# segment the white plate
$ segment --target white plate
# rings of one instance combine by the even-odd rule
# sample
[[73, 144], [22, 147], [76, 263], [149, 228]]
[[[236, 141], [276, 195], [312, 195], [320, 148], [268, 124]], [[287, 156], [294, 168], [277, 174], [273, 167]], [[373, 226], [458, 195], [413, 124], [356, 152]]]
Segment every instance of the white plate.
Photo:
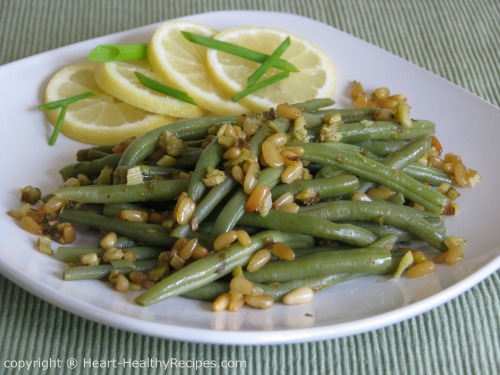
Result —
[[414, 316], [445, 302], [470, 288], [500, 267], [498, 224], [500, 220], [500, 211], [491, 201], [500, 189], [497, 160], [497, 143], [500, 138], [500, 111], [479, 98], [436, 76], [371, 45], [321, 23], [298, 16], [278, 13], [229, 11], [196, 15], [187, 17], [221, 30], [232, 26], [251, 25], [278, 26], [315, 42], [331, 55], [338, 72], [339, 82], [335, 98], [340, 106], [349, 105], [348, 90], [352, 80], [361, 81], [368, 89], [383, 85], [408, 96], [413, 109], [413, 116], [437, 122], [438, 135], [446, 151], [459, 152], [468, 166], [477, 168], [483, 177], [483, 182], [473, 189], [462, 191], [460, 215], [448, 220], [449, 233], [467, 237], [466, 259], [456, 267], [440, 266], [433, 275], [416, 280], [400, 279], [397, 283], [375, 277], [345, 283], [318, 294], [313, 303], [296, 307], [277, 306], [270, 311], [245, 310], [237, 313], [211, 313], [207, 304], [176, 298], [146, 308], [135, 305], [131, 294], [117, 293], [100, 281], [62, 282], [61, 276], [64, 265], [35, 251], [35, 236], [28, 235], [4, 212], [19, 206], [19, 188], [30, 184], [40, 187], [44, 193], [54, 189], [61, 183], [57, 171], [61, 166], [74, 161], [75, 151], [83, 146], [61, 136], [55, 147], [48, 147], [47, 139], [51, 129], [42, 112], [36, 109], [47, 81], [54, 72], [65, 65], [82, 60], [93, 47], [102, 43], [145, 42], [158, 25], [152, 25], [75, 44], [5, 65], [0, 68], [2, 127], [0, 131], [3, 140], [0, 152], [2, 163], [2, 181], [0, 189], [1, 225], [0, 248], [0, 272], [30, 292], [64, 309], [89, 319], [122, 329], [160, 337], [197, 342], [234, 344], [261, 344], [302, 342], [350, 335], [382, 327]]

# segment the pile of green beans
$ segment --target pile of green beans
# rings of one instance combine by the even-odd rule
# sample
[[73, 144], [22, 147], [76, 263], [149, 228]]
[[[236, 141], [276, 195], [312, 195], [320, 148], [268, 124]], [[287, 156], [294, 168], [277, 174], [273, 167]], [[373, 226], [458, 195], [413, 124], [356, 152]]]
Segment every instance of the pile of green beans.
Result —
[[[81, 255], [92, 252], [101, 256], [105, 250], [99, 248], [60, 246], [55, 257], [71, 265], [64, 273], [64, 279], [107, 278], [113, 269], [125, 274], [133, 271], [148, 271], [156, 266], [159, 255], [170, 250], [180, 237], [195, 238], [210, 251], [208, 256], [187, 262], [182, 268], [173, 270], [137, 297], [136, 303], [146, 306], [178, 295], [204, 300], [211, 300], [228, 289], [228, 280], [235, 269], [242, 267], [245, 277], [278, 301], [290, 290], [304, 285], [319, 290], [356, 277], [394, 273], [402, 254], [398, 249], [413, 241], [423, 242], [438, 251], [446, 251], [446, 230], [442, 217], [450, 199], [434, 187], [452, 181], [445, 172], [418, 162], [430, 149], [435, 127], [431, 121], [415, 120], [410, 128], [394, 122], [375, 121], [375, 108], [336, 109], [330, 99], [319, 99], [293, 105], [301, 110], [306, 123], [307, 137], [299, 140], [293, 136], [294, 120], [282, 117], [273, 112], [246, 116], [258, 121], [260, 129], [237, 147], [249, 149], [258, 161], [262, 144], [269, 135], [280, 132], [288, 136], [286, 147], [300, 147], [303, 151], [299, 158], [304, 164], [310, 178], [302, 177], [290, 183], [281, 183], [281, 177], [286, 166], [261, 167], [256, 183], [269, 186], [273, 200], [285, 193], [296, 195], [307, 190], [317, 198], [306, 203], [294, 200], [300, 207], [294, 213], [272, 208], [264, 214], [244, 211], [249, 195], [231, 173], [224, 155], [226, 149], [215, 135], [222, 125], [238, 125], [243, 118], [239, 116], [199, 118], [179, 121], [153, 130], [134, 140], [124, 151], [114, 154], [112, 146], [91, 147], [77, 152], [77, 162], [60, 168], [60, 173], [64, 181], [85, 174], [90, 181], [96, 181], [104, 167], [113, 168], [114, 176], [108, 184], [92, 184], [85, 186], [61, 187], [46, 197], [60, 197], [70, 202], [59, 214], [59, 220], [118, 234], [121, 240], [114, 246], [126, 248], [135, 255], [136, 261], [87, 266], [78, 264]], [[283, 242], [295, 251], [295, 260], [282, 260], [275, 257], [265, 266], [254, 272], [245, 272], [245, 267], [256, 251], [276, 242]], [[159, 137], [167, 131], [186, 143], [186, 154], [176, 157], [175, 166], [157, 166]], [[237, 241], [220, 251], [213, 251], [213, 242], [221, 233], [242, 229], [251, 235], [251, 245], [245, 246]], [[140, 210], [152, 213], [168, 213], [163, 223], [137, 223], [116, 218], [124, 210]], [[191, 221], [179, 224], [171, 218], [178, 198], [183, 193], [196, 204]], [[343, 122], [336, 128], [340, 141], [320, 142], [317, 138], [329, 115], [340, 114]], [[381, 186], [391, 189], [395, 194], [389, 199], [351, 200], [356, 193], [369, 193], [371, 189]], [[226, 178], [215, 186], [207, 186], [203, 181], [209, 167], [225, 171]], [[132, 185], [126, 183], [127, 171], [138, 166], [143, 177], [143, 183]], [[424, 209], [412, 208], [414, 203]]]

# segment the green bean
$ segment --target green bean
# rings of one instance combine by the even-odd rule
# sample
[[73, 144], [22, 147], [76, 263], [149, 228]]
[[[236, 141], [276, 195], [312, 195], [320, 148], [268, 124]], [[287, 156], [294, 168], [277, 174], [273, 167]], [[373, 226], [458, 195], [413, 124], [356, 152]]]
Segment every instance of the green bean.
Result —
[[431, 223], [420, 216], [419, 210], [406, 206], [380, 201], [373, 201], [369, 202], [359, 201], [336, 201], [323, 204], [317, 207], [304, 210], [299, 210], [299, 215], [314, 216], [333, 221], [356, 220], [372, 222], [384, 225], [390, 225], [408, 232], [414, 235], [427, 243], [437, 249], [443, 251], [447, 249], [444, 243], [446, 236]]
[[[238, 222], [245, 212], [245, 204], [248, 198], [248, 196], [242, 188], [239, 188], [221, 210], [213, 226], [212, 235], [214, 239], [219, 235], [232, 229]], [[270, 189], [276, 186], [279, 181], [283, 168], [271, 168], [269, 167], [262, 170], [258, 178], [257, 185], [264, 184], [269, 185]]]
[[437, 168], [419, 163], [411, 163], [404, 168], [403, 172], [414, 179], [422, 182], [426, 182], [433, 186], [437, 186], [442, 183], [447, 183], [451, 184], [452, 180], [446, 172]]
[[207, 188], [203, 181], [209, 167], [216, 168], [222, 158], [225, 149], [218, 143], [217, 139], [214, 139], [202, 152], [198, 160], [191, 176], [189, 184], [187, 188], [187, 196], [196, 202], [198, 202], [205, 192]]
[[[170, 179], [177, 174], [181, 172], [186, 172], [186, 170], [179, 168], [140, 164], [139, 167], [142, 175], [145, 180], [156, 179], [160, 178], [163, 179]], [[123, 166], [115, 168], [114, 173], [114, 184], [123, 184], [127, 182], [127, 174], [128, 170], [133, 167], [127, 166]]]
[[189, 147], [186, 152], [176, 158], [175, 167], [181, 169], [192, 170], [196, 165], [203, 151], [203, 149], [195, 147]]
[[366, 140], [368, 141], [354, 142], [352, 143], [358, 146], [369, 151], [374, 154], [380, 157], [385, 157], [399, 150], [405, 146], [409, 142], [405, 140]]
[[87, 203], [117, 203], [136, 202], [172, 200], [181, 194], [186, 188], [188, 184], [188, 180], [178, 179], [180, 180], [154, 180], [134, 185], [119, 184], [117, 185], [92, 185], [73, 187], [66, 187], [58, 189], [53, 193], [57, 196], [67, 199], [71, 201]]
[[342, 142], [349, 143], [366, 141], [367, 140], [409, 140], [422, 137], [429, 136], [435, 133], [435, 126], [432, 122], [424, 120], [415, 120], [412, 127], [406, 127], [393, 122], [373, 121], [364, 121], [353, 123], [346, 123], [338, 126], [337, 132], [342, 136]]
[[353, 123], [360, 122], [364, 120], [374, 120], [374, 115], [376, 108], [367, 107], [365, 108], [351, 108], [349, 109], [331, 108], [318, 111], [314, 113], [323, 116], [328, 115], [339, 113], [344, 123]]
[[388, 187], [397, 192], [401, 192], [404, 196], [432, 212], [438, 213], [442, 213], [448, 203], [448, 198], [439, 192], [421, 183], [399, 171], [396, 171], [379, 162], [358, 153], [346, 152], [345, 147], [336, 147], [337, 143], [332, 143], [330, 141], [328, 145], [322, 144], [317, 144], [297, 143], [304, 148], [305, 152], [300, 158], [326, 165], [331, 165], [342, 169], [359, 177]]
[[116, 268], [109, 264], [105, 264], [93, 266], [77, 266], [68, 268], [63, 271], [63, 279], [67, 281], [89, 279], [102, 279], [108, 277], [112, 270], [118, 270], [120, 273], [127, 274], [132, 271], [147, 271], [155, 267], [157, 262], [154, 258], [153, 260], [146, 260], [133, 262], [134, 266], [132, 269], [127, 267], [125, 268]]
[[237, 120], [239, 116], [226, 116], [224, 117], [204, 117], [193, 119], [180, 120], [175, 122], [150, 131], [133, 141], [127, 148], [123, 154], [119, 162], [119, 166], [134, 165], [138, 164], [153, 152], [157, 147], [157, 142], [160, 135], [165, 131], [169, 131], [184, 140], [200, 139], [205, 137], [208, 129], [214, 125], [231, 124]]
[[141, 305], [146, 306], [174, 296], [183, 294], [207, 284], [224, 276], [231, 272], [237, 266], [244, 266], [255, 251], [261, 248], [269, 241], [302, 244], [306, 246], [312, 245], [312, 237], [288, 233], [282, 233], [274, 231], [263, 231], [256, 235], [251, 237], [251, 246], [245, 247], [238, 243], [235, 243], [227, 248], [218, 252], [213, 253], [205, 257], [188, 264], [182, 268], [163, 279], [136, 298], [136, 302]]
[[71, 177], [77, 177], [78, 174], [84, 174], [90, 176], [97, 176], [104, 167], [108, 166], [113, 168], [117, 166], [123, 154], [111, 154], [99, 159], [93, 160], [80, 162], [68, 165], [60, 169], [59, 173], [65, 180]]
[[318, 178], [307, 180], [297, 180], [289, 184], [280, 184], [274, 187], [271, 192], [274, 199], [284, 193], [289, 192], [296, 194], [303, 191], [308, 190], [317, 194], [322, 199], [336, 197], [353, 192], [359, 187], [359, 180], [356, 176], [344, 174], [344, 175], [322, 178]]
[[[196, 222], [196, 225], [200, 225], [206, 218], [217, 206], [223, 199], [227, 197], [230, 192], [237, 186], [237, 182], [232, 178], [227, 178], [224, 181], [211, 189], [196, 206], [192, 219], [190, 221]], [[191, 229], [189, 222], [175, 227], [170, 233], [172, 237], [182, 237], [187, 236]]]
[[115, 145], [109, 145], [107, 146], [94, 146], [87, 148], [83, 149], [79, 149], [76, 153], [76, 160], [79, 162], [88, 161], [92, 159], [92, 155], [89, 159], [89, 154], [90, 152], [91, 156], [94, 151], [101, 153], [111, 154]]
[[[99, 247], [81, 247], [59, 246], [53, 257], [56, 259], [62, 261], [66, 263], [76, 263], [80, 261], [80, 256], [85, 254], [94, 253], [99, 257], [104, 254], [104, 249]], [[142, 247], [131, 247], [126, 249], [125, 251], [130, 252], [134, 254], [137, 260], [141, 260], [156, 259], [159, 253], [165, 249], [154, 247], [140, 246]]]
[[[311, 288], [316, 292], [323, 290], [344, 281], [346, 281], [363, 276], [362, 274], [342, 273], [334, 274], [309, 278], [292, 280], [287, 282], [278, 283], [278, 282], [268, 284], [260, 283], [254, 283], [264, 293], [272, 296], [275, 301], [281, 301], [284, 295], [297, 288], [303, 286], [307, 286]], [[221, 294], [229, 291], [229, 282], [217, 280], [182, 295], [184, 297], [192, 299], [207, 301], [213, 301]]]
[[119, 235], [125, 236], [130, 239], [139, 243], [150, 246], [163, 247], [169, 247], [174, 244], [175, 238], [171, 237], [160, 224], [137, 223], [120, 220], [106, 217], [95, 212], [82, 210], [65, 208], [59, 214], [60, 219], [108, 232], [115, 232]]
[[246, 272], [244, 277], [253, 282], [262, 283], [285, 282], [297, 279], [302, 279], [341, 273], [385, 274], [393, 272], [398, 263], [393, 258], [390, 251], [384, 248], [369, 247], [355, 249], [321, 252], [317, 252], [309, 254], [291, 261], [272, 261], [256, 271], [252, 272]]
[[312, 99], [302, 102], [298, 102], [291, 105], [299, 109], [303, 112], [315, 112], [321, 109], [322, 108], [329, 107], [335, 104], [334, 100], [330, 98], [314, 98], [316, 99]]
[[[391, 154], [382, 160], [381, 163], [390, 168], [397, 170], [401, 170], [411, 163], [414, 162], [424, 156], [431, 146], [431, 137], [422, 137], [424, 138], [419, 138], [409, 143], [399, 150]], [[372, 181], [362, 181], [358, 190], [362, 192], [366, 192], [371, 188], [376, 186], [377, 184]]]
[[357, 246], [368, 246], [378, 238], [368, 230], [350, 225], [341, 225], [322, 218], [309, 215], [308, 220], [300, 220], [300, 216], [294, 213], [272, 210], [264, 217], [257, 213], [245, 213], [238, 222], [239, 224], [258, 227], [304, 234], [320, 238], [340, 241], [349, 244]]

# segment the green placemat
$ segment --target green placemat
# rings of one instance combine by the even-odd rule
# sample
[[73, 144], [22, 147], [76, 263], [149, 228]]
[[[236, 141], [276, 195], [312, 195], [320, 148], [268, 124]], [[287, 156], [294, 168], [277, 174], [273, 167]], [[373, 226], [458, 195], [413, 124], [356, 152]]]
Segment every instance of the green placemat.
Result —
[[[241, 374], [496, 374], [500, 372], [499, 300], [500, 276], [497, 272], [467, 292], [447, 303], [419, 316], [385, 328], [349, 337], [310, 343], [284, 345], [244, 346], [205, 345], [166, 340], [127, 332], [89, 321], [55, 307], [24, 291], [0, 275], [0, 374], [96, 373], [117, 374], [151, 373], [156, 374], [205, 374], [210, 373]], [[0, 0], [0, 64], [87, 39], [181, 16], [209, 11], [237, 9], [280, 11], [298, 14], [318, 20], [379, 46], [451, 81], [496, 105], [500, 105], [500, 3], [496, 0], [410, 1], [303, 1], [299, 0], [209, 1], [180, 0], [168, 1], [114, 0], [109, 1], [89, 0]], [[79, 362], [74, 370], [55, 368], [72, 358]], [[97, 365], [106, 365], [105, 369], [91, 368], [90, 360], [98, 360]], [[22, 363], [27, 366], [31, 369], [11, 368]], [[163, 368], [160, 360], [171, 362], [168, 368]], [[205, 361], [205, 367], [193, 368], [201, 363], [196, 361]]]

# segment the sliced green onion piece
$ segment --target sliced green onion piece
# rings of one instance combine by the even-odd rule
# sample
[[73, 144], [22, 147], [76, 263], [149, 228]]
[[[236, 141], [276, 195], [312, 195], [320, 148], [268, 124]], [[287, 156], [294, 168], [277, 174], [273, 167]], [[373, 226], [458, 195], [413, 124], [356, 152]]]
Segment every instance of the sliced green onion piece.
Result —
[[103, 44], [99, 45], [90, 51], [87, 57], [88, 60], [95, 61], [103, 62], [116, 61], [139, 60], [147, 58], [147, 44], [138, 44]]
[[236, 102], [247, 96], [252, 93], [270, 85], [274, 84], [288, 77], [290, 73], [286, 70], [281, 72], [255, 84], [251, 86], [249, 86], [244, 90], [232, 97], [232, 100]]
[[155, 80], [141, 73], [136, 71], [134, 72], [140, 83], [149, 88], [153, 90], [185, 102], [195, 105], [197, 105], [193, 98], [190, 97], [186, 92], [178, 90]]
[[54, 128], [48, 143], [50, 145], [48, 146], [53, 146], [55, 143], [60, 132], [62, 125], [63, 124], [67, 109], [67, 105], [66, 104], [61, 107], [61, 109], [56, 124], [55, 123]]
[[90, 92], [86, 92], [81, 94], [51, 102], [38, 106], [38, 109], [45, 110], [50, 110], [63, 107], [75, 102], [89, 97], [94, 95], [94, 93]]
[[262, 63], [250, 76], [247, 81], [247, 85], [250, 86], [254, 85], [278, 60], [280, 57], [286, 50], [290, 45], [291, 41], [289, 36], [275, 49], [275, 51], [265, 59]]
[[[259, 63], [264, 62], [269, 56], [269, 55], [237, 45], [232, 43], [221, 41], [185, 31], [181, 31], [182, 35], [191, 42], [215, 49]], [[276, 68], [292, 72], [298, 72], [299, 70], [292, 64], [282, 59], [278, 59], [273, 66]]]

